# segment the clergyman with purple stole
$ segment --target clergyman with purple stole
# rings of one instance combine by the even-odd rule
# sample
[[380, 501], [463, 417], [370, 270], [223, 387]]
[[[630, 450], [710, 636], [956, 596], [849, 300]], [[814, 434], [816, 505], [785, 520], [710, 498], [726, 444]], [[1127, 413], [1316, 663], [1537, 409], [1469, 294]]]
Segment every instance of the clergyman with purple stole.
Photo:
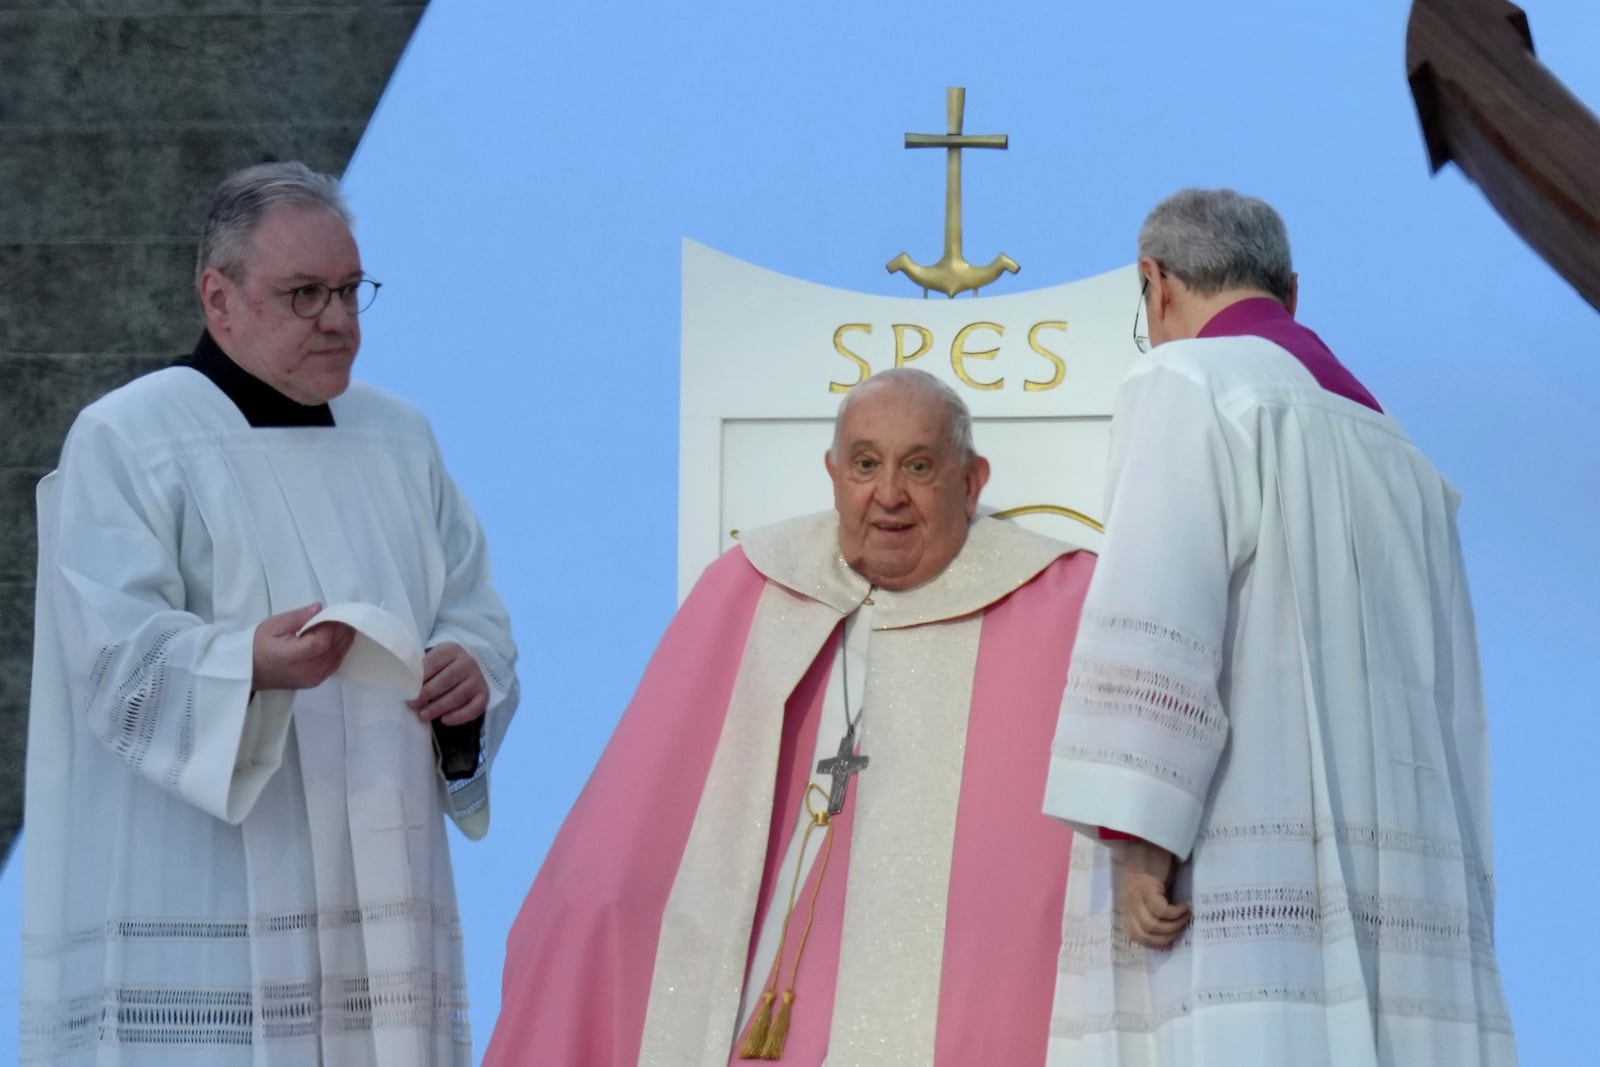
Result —
[[1298, 290], [1284, 223], [1267, 203], [1226, 190], [1184, 190], [1154, 208], [1139, 235], [1140, 300], [1134, 335], [1152, 346], [1122, 384], [1113, 416], [1105, 542], [1085, 606], [1052, 753], [1045, 810], [1077, 828], [1050, 1064], [1095, 1067], [1408, 1067], [1420, 1064], [1497, 1067], [1517, 1062], [1495, 954], [1486, 724], [1472, 614], [1456, 522], [1457, 492], [1318, 336], [1295, 320]]

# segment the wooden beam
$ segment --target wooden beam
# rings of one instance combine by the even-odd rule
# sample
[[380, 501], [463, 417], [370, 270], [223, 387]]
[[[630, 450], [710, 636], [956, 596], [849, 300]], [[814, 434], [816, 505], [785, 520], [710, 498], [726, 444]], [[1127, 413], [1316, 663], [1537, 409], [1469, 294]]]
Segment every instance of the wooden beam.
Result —
[[1600, 120], [1536, 59], [1526, 13], [1507, 0], [1414, 0], [1407, 31], [1407, 72], [1433, 171], [1453, 161], [1473, 180], [1504, 219], [1598, 311], [1600, 307]]

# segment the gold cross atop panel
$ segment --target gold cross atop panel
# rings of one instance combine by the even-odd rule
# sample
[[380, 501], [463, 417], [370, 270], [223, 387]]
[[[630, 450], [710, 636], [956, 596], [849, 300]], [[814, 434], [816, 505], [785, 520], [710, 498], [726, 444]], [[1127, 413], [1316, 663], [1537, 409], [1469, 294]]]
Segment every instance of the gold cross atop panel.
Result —
[[984, 267], [965, 262], [962, 253], [961, 187], [961, 149], [966, 148], [1008, 149], [1008, 136], [1004, 134], [968, 135], [963, 133], [965, 88], [951, 87], [947, 89], [947, 134], [906, 133], [905, 148], [945, 148], [947, 152], [947, 183], [945, 213], [944, 251], [940, 259], [931, 265], [916, 264], [904, 251], [886, 265], [890, 273], [901, 272], [922, 288], [924, 297], [933, 289], [952, 297], [963, 291], [974, 292], [997, 279], [1002, 272], [1016, 273], [1020, 266], [1007, 255], [1001, 254]]

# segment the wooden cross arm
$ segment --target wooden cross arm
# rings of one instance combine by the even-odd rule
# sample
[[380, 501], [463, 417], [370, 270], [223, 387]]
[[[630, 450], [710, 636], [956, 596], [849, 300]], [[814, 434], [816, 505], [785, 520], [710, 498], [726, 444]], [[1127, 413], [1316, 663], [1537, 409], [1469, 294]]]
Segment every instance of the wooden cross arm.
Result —
[[1434, 172], [1453, 160], [1479, 187], [1505, 220], [1598, 311], [1600, 307], [1600, 120], [1535, 58], [1527, 16], [1508, 0], [1414, 0], [1408, 25], [1406, 55], [1408, 77]]

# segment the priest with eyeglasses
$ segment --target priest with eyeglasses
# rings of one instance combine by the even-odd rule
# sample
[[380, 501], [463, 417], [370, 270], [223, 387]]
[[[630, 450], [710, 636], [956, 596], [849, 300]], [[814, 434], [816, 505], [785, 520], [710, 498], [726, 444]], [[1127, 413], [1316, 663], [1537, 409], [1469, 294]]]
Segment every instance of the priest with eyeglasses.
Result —
[[1054, 737], [1045, 809], [1077, 829], [1052, 1039], [1050, 1067], [1511, 1067], [1517, 1055], [1496, 957], [1487, 724], [1454, 488], [1332, 350], [1297, 318], [1298, 284], [1284, 220], [1267, 202], [1226, 189], [1182, 189], [1155, 206], [1139, 231], [1138, 254], [1150, 348], [1121, 385], [1112, 422], [1104, 539]]
[[489, 823], [488, 771], [518, 699], [514, 647], [477, 518], [448, 473], [427, 420], [407, 403], [350, 377], [361, 339], [360, 318], [378, 289], [363, 268], [338, 182], [295, 162], [254, 167], [227, 177], [210, 197], [195, 277], [206, 330], [193, 353], [106, 396], [81, 411], [39, 496], [40, 558], [27, 780], [21, 1062], [42, 1067], [402, 1067], [470, 1064], [462, 944], [443, 819], [480, 838]]
[[739, 543], [708, 568], [671, 623], [597, 767], [556, 838], [509, 936], [500, 1018], [485, 1059], [486, 1067], [777, 1064], [942, 1067], [1045, 1064], [1071, 833], [1041, 811], [1049, 746], [1092, 554], [977, 513], [990, 464], [974, 450], [969, 411], [950, 386], [913, 367], [876, 373], [844, 398], [825, 457], [835, 509], [740, 533]]

